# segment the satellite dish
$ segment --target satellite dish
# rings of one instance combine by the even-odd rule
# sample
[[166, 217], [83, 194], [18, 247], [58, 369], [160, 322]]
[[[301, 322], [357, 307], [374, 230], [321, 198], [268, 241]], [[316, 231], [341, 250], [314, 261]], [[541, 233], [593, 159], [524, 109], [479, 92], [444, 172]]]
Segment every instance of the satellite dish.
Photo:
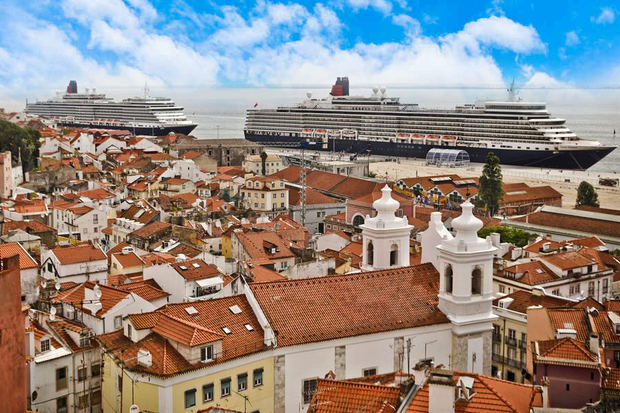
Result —
[[56, 314], [57, 312], [56, 308], [55, 307], [51, 307], [50, 310], [50, 315], [52, 315], [52, 316]]
[[41, 282], [41, 286], [44, 288], [48, 287], [47, 286], [47, 284], [46, 280], [42, 280]]
[[131, 413], [139, 413], [139, 407], [136, 405], [134, 404], [130, 406], [129, 411]]
[[55, 284], [55, 288], [58, 292], [60, 290], [61, 286], [59, 282], [56, 282]]
[[95, 285], [95, 287], [93, 289], [94, 293], [96, 298], [99, 299], [102, 297], [102, 293], [100, 288], [99, 285]]

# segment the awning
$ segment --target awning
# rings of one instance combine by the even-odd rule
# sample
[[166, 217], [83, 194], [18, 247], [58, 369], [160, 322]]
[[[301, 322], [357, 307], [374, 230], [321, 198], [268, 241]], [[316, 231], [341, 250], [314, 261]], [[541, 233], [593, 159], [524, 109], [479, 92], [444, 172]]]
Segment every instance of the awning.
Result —
[[205, 288], [223, 284], [223, 279], [220, 277], [213, 277], [204, 279], [198, 280], [196, 280], [196, 282], [201, 288]]

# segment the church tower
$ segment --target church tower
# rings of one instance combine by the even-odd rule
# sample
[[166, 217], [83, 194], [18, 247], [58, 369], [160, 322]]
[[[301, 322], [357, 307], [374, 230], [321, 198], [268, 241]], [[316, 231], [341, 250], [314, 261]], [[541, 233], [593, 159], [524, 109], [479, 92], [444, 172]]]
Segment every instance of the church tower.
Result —
[[359, 226], [362, 228], [363, 250], [362, 270], [367, 271], [410, 265], [410, 234], [413, 226], [409, 225], [406, 217], [397, 217], [396, 212], [400, 206], [399, 202], [391, 197], [391, 188], [386, 184], [382, 191], [382, 197], [373, 202], [373, 208], [378, 212], [375, 217], [366, 216], [365, 223]]
[[467, 201], [461, 205], [462, 214], [451, 222], [457, 236], [451, 239], [445, 239], [437, 246], [438, 256], [438, 269], [440, 276], [439, 308], [449, 319], [453, 326], [452, 349], [450, 369], [491, 375], [492, 322], [497, 318], [492, 312], [493, 288], [493, 258], [496, 248], [491, 244], [491, 240], [478, 237], [477, 232], [483, 226], [482, 221], [473, 215], [473, 205]]

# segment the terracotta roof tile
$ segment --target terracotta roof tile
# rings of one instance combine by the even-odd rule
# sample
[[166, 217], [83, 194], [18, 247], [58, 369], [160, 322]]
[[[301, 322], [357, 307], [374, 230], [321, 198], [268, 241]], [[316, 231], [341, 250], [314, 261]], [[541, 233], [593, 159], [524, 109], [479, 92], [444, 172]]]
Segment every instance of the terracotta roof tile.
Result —
[[[473, 393], [472, 399], [468, 403], [460, 402], [455, 403], [455, 413], [485, 413], [496, 412], [529, 413], [533, 407], [542, 407], [542, 394], [536, 390], [534, 386], [506, 381], [487, 376], [470, 373], [462, 373], [454, 372], [456, 382], [462, 376], [474, 378]], [[425, 413], [429, 411], [429, 385], [427, 381], [422, 389], [418, 391], [407, 409], [405, 413]]]
[[[306, 343], [397, 329], [444, 323], [448, 322], [447, 317], [437, 309], [437, 296], [439, 280], [437, 272], [431, 264], [423, 264], [415, 267], [406, 267], [341, 276], [334, 276], [267, 283], [250, 284], [251, 289], [274, 329], [278, 331], [278, 345], [283, 346]], [[307, 323], [308, 314], [313, 314], [313, 323]]]
[[38, 268], [38, 264], [19, 243], [15, 242], [0, 244], [0, 258], [6, 258], [15, 255], [19, 255], [19, 265], [21, 270], [34, 268]]
[[540, 259], [563, 270], [567, 270], [595, 264], [596, 262], [593, 258], [579, 251], [568, 251], [566, 252], [561, 252], [553, 254], [540, 256]]
[[108, 258], [101, 249], [89, 243], [70, 246], [58, 246], [50, 250], [58, 259], [61, 264], [64, 265], [86, 262], [101, 260], [105, 260]]
[[613, 222], [605, 220], [594, 219], [585, 217], [580, 217], [540, 211], [528, 215], [527, 217], [514, 218], [514, 220], [525, 222], [526, 220], [531, 224], [572, 230], [592, 234], [616, 237], [620, 234], [620, 220]]
[[499, 306], [499, 299], [512, 298], [513, 300], [507, 308], [509, 310], [521, 313], [526, 315], [528, 306], [541, 306], [546, 308], [570, 306], [574, 302], [557, 297], [545, 295], [538, 295], [528, 291], [521, 290], [517, 290], [510, 294], [493, 300], [493, 306]]
[[319, 379], [317, 383], [317, 389], [308, 409], [308, 413], [342, 413], [373, 412], [390, 413], [396, 411], [400, 403], [400, 387], [394, 387], [357, 382], [347, 381], [339, 381], [327, 379]]
[[[94, 289], [95, 283], [88, 281], [89, 282], [82, 283], [68, 290], [61, 292], [52, 301], [73, 305], [76, 308], [82, 309], [90, 313], [90, 310], [84, 309], [83, 304], [85, 297], [85, 288]], [[130, 294], [129, 292], [108, 286], [100, 284], [99, 285], [102, 295], [100, 300], [101, 304], [101, 308], [96, 313], [96, 317], [101, 317], [107, 313], [112, 308]]]
[[142, 238], [147, 238], [161, 231], [167, 230], [173, 226], [169, 223], [159, 221], [155, 221], [146, 225], [131, 233], [130, 235], [136, 236]]
[[576, 308], [569, 308], [565, 309], [548, 309], [547, 312], [552, 325], [555, 330], [562, 329], [574, 329], [577, 333], [576, 339], [582, 342], [588, 341], [590, 332], [588, 325], [587, 316], [584, 309]]
[[533, 342], [533, 348], [535, 349], [537, 343], [538, 349], [538, 355], [534, 350], [534, 361], [538, 363], [558, 365], [590, 366], [599, 364], [598, 358], [588, 350], [582, 342], [570, 337], [563, 337], [565, 338]]
[[222, 275], [216, 266], [207, 263], [200, 259], [190, 259], [192, 260], [178, 261], [171, 263], [172, 268], [185, 279], [189, 281], [204, 279]]
[[[239, 240], [240, 243], [251, 258], [252, 259], [262, 258], [275, 259], [293, 257], [294, 256], [287, 244], [277, 233], [270, 231], [264, 231], [260, 232], [236, 232], [235, 234]], [[277, 250], [273, 253], [271, 253], [272, 245]]]

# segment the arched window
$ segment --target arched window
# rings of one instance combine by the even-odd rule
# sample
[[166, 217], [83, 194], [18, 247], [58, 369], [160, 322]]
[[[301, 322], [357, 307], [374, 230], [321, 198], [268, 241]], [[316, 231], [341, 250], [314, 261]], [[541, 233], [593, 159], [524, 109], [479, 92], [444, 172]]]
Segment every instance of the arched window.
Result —
[[482, 272], [480, 268], [476, 267], [472, 272], [471, 289], [472, 294], [481, 294], [482, 292]]
[[353, 226], [356, 227], [360, 227], [358, 226], [364, 224], [364, 217], [361, 215], [355, 215], [353, 219]]
[[453, 270], [451, 265], [448, 265], [445, 270], [444, 275], [445, 288], [445, 292], [450, 293], [452, 293], [453, 287]]
[[390, 266], [393, 266], [398, 265], [398, 245], [396, 244], [392, 244], [390, 251]]
[[374, 247], [372, 241], [369, 241], [368, 245], [367, 246], [367, 265], [373, 265], [374, 261]]

